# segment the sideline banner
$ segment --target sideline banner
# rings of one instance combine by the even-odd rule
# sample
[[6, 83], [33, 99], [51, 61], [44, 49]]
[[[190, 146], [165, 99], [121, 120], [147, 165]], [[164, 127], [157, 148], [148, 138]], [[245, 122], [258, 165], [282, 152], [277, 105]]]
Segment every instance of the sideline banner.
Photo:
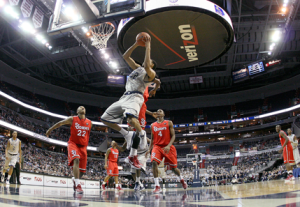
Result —
[[42, 175], [26, 173], [21, 172], [20, 175], [20, 180], [22, 184], [29, 185], [36, 185], [43, 186], [44, 184], [44, 176]]

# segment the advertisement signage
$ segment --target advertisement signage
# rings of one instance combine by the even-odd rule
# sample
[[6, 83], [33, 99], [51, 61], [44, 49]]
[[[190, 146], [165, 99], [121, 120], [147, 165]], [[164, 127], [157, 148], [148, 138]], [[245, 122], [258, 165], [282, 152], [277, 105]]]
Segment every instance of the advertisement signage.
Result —
[[20, 175], [20, 180], [22, 184], [29, 185], [36, 185], [43, 186], [44, 184], [44, 179], [42, 175], [26, 173], [21, 172]]
[[241, 69], [237, 71], [232, 72], [233, 81], [235, 81], [246, 78], [247, 76], [248, 78], [248, 71], [245, 67], [244, 69]]

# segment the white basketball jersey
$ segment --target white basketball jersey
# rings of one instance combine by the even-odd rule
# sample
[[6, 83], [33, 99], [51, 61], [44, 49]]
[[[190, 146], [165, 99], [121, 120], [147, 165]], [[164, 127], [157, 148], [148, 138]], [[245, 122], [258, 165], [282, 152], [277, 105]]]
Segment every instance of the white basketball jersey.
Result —
[[19, 153], [19, 149], [20, 141], [17, 137], [15, 141], [13, 138], [11, 138], [9, 139], [10, 145], [10, 146], [7, 150], [9, 154], [17, 154]]
[[298, 142], [297, 138], [295, 142], [294, 140], [294, 136], [296, 135], [292, 134], [287, 136], [289, 139], [291, 143], [298, 143]]
[[134, 91], [138, 91], [142, 93], [143, 94], [147, 86], [148, 86], [153, 82], [149, 82], [153, 80], [149, 80], [148, 76], [145, 69], [143, 67], [139, 67], [130, 74], [127, 81], [125, 88], [126, 88], [126, 92]]

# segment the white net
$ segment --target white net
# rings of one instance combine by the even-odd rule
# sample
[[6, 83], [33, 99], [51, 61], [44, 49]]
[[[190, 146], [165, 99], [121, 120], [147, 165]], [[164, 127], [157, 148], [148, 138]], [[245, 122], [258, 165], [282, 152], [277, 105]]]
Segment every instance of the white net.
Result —
[[92, 42], [92, 46], [96, 47], [98, 49], [102, 49], [107, 47], [107, 42], [108, 40], [114, 32], [115, 30], [115, 28], [113, 24], [109, 22], [105, 22], [107, 23], [102, 23], [98, 25], [92, 26], [90, 27], [93, 37]]

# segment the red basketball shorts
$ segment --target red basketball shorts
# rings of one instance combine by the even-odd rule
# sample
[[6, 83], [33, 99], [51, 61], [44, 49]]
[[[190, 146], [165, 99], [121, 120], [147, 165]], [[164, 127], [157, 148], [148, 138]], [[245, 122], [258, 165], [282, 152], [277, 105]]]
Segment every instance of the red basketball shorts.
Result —
[[114, 162], [108, 161], [107, 175], [114, 176], [118, 176], [119, 174], [118, 166], [117, 162]]
[[165, 158], [164, 164], [170, 167], [171, 168], [177, 168], [177, 153], [176, 148], [172, 145], [168, 154], [165, 153], [162, 147], [155, 145], [154, 146], [152, 150], [151, 157], [151, 162], [156, 161], [159, 165], [163, 158]]
[[79, 168], [81, 172], [85, 172], [86, 171], [87, 159], [87, 146], [84, 146], [78, 145], [73, 142], [70, 142], [69, 140], [68, 145], [68, 164], [69, 166], [73, 166], [73, 163], [74, 159], [79, 158]]
[[285, 164], [289, 163], [291, 164], [295, 163], [294, 157], [293, 154], [293, 148], [291, 144], [288, 144], [290, 145], [286, 145], [283, 149], [283, 153], [284, 161]]

